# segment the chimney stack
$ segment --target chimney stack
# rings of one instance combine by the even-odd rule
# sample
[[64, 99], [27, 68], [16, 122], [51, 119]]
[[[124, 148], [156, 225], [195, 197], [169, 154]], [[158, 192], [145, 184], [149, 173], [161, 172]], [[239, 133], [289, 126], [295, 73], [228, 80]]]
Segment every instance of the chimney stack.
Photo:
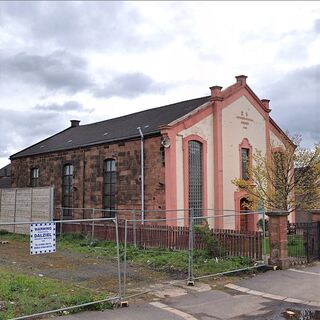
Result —
[[243, 86], [247, 85], [246, 84], [246, 80], [247, 76], [243, 75], [240, 75], [235, 77], [237, 82], [238, 83], [242, 85]]
[[222, 99], [222, 92], [221, 94], [222, 87], [220, 86], [212, 86], [211, 88], [210, 86], [211, 94], [211, 101], [221, 101]]
[[80, 121], [81, 120], [70, 120], [71, 124], [71, 127], [79, 127]]
[[262, 104], [263, 104], [266, 109], [270, 110], [269, 105], [270, 100], [268, 99], [261, 99]]

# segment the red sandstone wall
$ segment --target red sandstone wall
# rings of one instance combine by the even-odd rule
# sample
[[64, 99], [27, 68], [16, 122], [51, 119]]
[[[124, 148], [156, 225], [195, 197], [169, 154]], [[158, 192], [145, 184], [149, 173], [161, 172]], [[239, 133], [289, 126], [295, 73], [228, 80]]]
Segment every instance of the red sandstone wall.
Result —
[[[115, 158], [117, 165], [117, 209], [141, 209], [140, 156], [140, 140], [128, 142], [96, 146], [83, 149], [72, 150], [28, 157], [12, 160], [12, 187], [30, 187], [30, 169], [33, 167], [39, 167], [39, 186], [55, 186], [55, 207], [60, 207], [62, 198], [61, 194], [63, 166], [67, 163], [73, 164], [74, 168], [74, 181], [73, 185], [74, 189], [73, 206], [79, 208], [102, 208], [103, 180], [103, 161], [108, 158]], [[160, 149], [161, 137], [152, 137], [145, 140], [145, 210], [152, 210], [165, 209], [165, 195], [164, 166]], [[155, 213], [152, 218], [164, 217], [163, 214]], [[81, 217], [80, 210], [75, 216]], [[151, 218], [150, 214], [146, 214], [146, 218]], [[119, 216], [124, 217], [124, 213]]]

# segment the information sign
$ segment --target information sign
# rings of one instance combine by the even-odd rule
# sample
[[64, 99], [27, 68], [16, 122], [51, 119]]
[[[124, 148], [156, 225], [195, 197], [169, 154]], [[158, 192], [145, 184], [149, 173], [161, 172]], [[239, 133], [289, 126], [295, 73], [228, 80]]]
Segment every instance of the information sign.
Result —
[[46, 222], [42, 223], [32, 223], [30, 226], [30, 254], [32, 255], [39, 254], [43, 254], [56, 252], [56, 224], [53, 222]]

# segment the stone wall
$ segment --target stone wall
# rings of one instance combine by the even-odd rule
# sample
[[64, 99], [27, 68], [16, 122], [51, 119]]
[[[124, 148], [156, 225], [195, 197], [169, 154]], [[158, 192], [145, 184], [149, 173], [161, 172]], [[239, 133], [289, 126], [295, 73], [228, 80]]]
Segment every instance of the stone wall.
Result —
[[[12, 160], [12, 187], [31, 187], [30, 174], [30, 169], [34, 167], [39, 168], [39, 186], [54, 186], [55, 190], [55, 207], [61, 207], [62, 199], [62, 181], [63, 167], [66, 163], [74, 165], [73, 186], [73, 207], [78, 208], [102, 208], [103, 196], [103, 162], [105, 159], [112, 158], [116, 160], [117, 172], [117, 209], [141, 209], [141, 187], [140, 144], [140, 140], [135, 140], [111, 144], [107, 144], [77, 149], [27, 157]], [[165, 209], [165, 182], [164, 165], [161, 150], [161, 137], [151, 137], [145, 139], [144, 143], [145, 183], [145, 210], [161, 210]], [[151, 218], [164, 217], [164, 214], [154, 213]], [[81, 214], [78, 210], [75, 218], [81, 218]], [[119, 217], [128, 216], [127, 213], [123, 212]], [[150, 214], [146, 214], [146, 218], [150, 218]]]

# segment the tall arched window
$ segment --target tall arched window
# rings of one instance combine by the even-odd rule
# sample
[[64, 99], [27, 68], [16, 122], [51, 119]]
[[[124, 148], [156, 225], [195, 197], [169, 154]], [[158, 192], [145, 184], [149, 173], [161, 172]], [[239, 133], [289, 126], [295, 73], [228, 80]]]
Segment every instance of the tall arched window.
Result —
[[[189, 179], [189, 208], [194, 208], [194, 217], [202, 217], [203, 199], [203, 152], [202, 143], [194, 140], [188, 141], [188, 153], [189, 173], [188, 171]], [[197, 222], [197, 220], [194, 221]]]
[[116, 201], [116, 163], [114, 159], [108, 159], [104, 161], [104, 168], [103, 172], [104, 174], [103, 207], [105, 209], [109, 210], [111, 211], [106, 211], [104, 215], [106, 217], [114, 217], [115, 215]]
[[[62, 207], [65, 208], [72, 208], [73, 200], [73, 165], [71, 164], [65, 164], [63, 170], [63, 176], [62, 197]], [[68, 217], [72, 216], [72, 210], [70, 209], [63, 209], [63, 215], [64, 217]]]
[[241, 148], [241, 178], [244, 180], [249, 180], [249, 156], [250, 150], [247, 148]]
[[252, 162], [252, 147], [247, 138], [244, 138], [239, 146], [240, 158], [240, 178], [244, 180], [250, 180], [250, 174]]
[[38, 187], [39, 185], [39, 168], [32, 168], [30, 174], [31, 187]]

